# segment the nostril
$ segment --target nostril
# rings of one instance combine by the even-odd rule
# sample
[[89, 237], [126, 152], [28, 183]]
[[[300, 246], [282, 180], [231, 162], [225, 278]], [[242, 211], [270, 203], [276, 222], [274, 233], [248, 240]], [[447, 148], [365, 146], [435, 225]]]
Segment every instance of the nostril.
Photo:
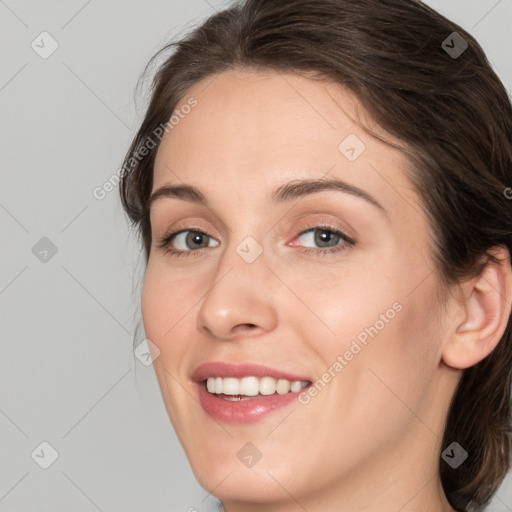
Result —
[[233, 330], [235, 332], [254, 331], [258, 329], [259, 327], [258, 325], [251, 323], [242, 323], [244, 324], [239, 324], [234, 327]]

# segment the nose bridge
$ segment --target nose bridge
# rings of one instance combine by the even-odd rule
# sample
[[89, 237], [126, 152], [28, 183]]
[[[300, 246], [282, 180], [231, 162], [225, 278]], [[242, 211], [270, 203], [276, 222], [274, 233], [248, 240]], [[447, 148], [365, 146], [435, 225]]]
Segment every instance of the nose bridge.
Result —
[[239, 241], [234, 240], [226, 248], [224, 252], [220, 257], [216, 271], [201, 303], [197, 316], [197, 327], [211, 337], [230, 339], [242, 330], [254, 333], [274, 329], [277, 318], [277, 313], [271, 297], [270, 286], [271, 273], [266, 265], [263, 247], [254, 237], [249, 235]]

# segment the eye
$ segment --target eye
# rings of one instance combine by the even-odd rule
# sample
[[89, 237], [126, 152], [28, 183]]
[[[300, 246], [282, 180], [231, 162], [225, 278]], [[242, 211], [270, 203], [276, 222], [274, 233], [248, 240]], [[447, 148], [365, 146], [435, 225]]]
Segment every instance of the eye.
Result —
[[188, 256], [191, 252], [195, 252], [200, 249], [217, 246], [219, 243], [204, 232], [197, 230], [183, 230], [167, 234], [159, 243], [158, 247], [166, 252], [179, 256]]
[[[297, 240], [302, 240], [303, 246], [307, 249], [303, 252], [324, 253], [328, 253], [337, 252], [355, 244], [355, 241], [341, 230], [327, 226], [314, 226], [304, 231], [298, 235]], [[293, 243], [290, 245], [298, 245], [297, 243]]]

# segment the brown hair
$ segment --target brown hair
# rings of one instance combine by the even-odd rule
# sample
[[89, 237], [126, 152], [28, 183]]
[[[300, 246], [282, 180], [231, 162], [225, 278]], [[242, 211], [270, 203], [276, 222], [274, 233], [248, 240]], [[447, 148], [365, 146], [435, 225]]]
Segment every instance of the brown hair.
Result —
[[[505, 246], [512, 254], [512, 200], [507, 200], [505, 190], [512, 182], [512, 107], [507, 93], [476, 40], [460, 27], [417, 0], [249, 0], [213, 15], [181, 41], [167, 45], [151, 61], [169, 49], [175, 50], [160, 66], [153, 79], [151, 100], [142, 124], [124, 160], [120, 189], [123, 206], [142, 239], [147, 265], [151, 244], [151, 230], [147, 201], [152, 190], [153, 166], [159, 140], [144, 158], [140, 158], [140, 148], [155, 138], [155, 129], [167, 122], [190, 86], [205, 78], [232, 68], [284, 70], [305, 74], [314, 72], [319, 79], [326, 79], [343, 85], [355, 94], [377, 123], [405, 145], [399, 147], [411, 162], [411, 179], [421, 195], [424, 209], [429, 215], [434, 259], [441, 284], [448, 286], [480, 272], [482, 256], [496, 261], [488, 252], [494, 246]], [[465, 507], [470, 500], [474, 510], [482, 510], [490, 501], [509, 469], [511, 453], [512, 326], [510, 317], [505, 333], [494, 351], [481, 362], [465, 370], [452, 399], [442, 443], [443, 450], [455, 440], [468, 452], [468, 459], [455, 470], [439, 458], [442, 486], [453, 505]]]

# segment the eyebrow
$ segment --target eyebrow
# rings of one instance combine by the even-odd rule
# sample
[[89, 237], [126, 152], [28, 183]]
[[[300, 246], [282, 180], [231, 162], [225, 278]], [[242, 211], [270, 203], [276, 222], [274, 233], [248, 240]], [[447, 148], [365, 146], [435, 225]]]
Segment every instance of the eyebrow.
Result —
[[[294, 180], [278, 187], [272, 192], [271, 197], [274, 204], [279, 204], [303, 197], [317, 192], [334, 190], [344, 192], [363, 199], [387, 214], [386, 209], [372, 196], [363, 190], [338, 178], [330, 179], [316, 179]], [[195, 187], [185, 184], [180, 185], [164, 185], [153, 192], [147, 202], [148, 210], [158, 200], [164, 198], [175, 198], [199, 204], [208, 207], [208, 201], [202, 192]]]

